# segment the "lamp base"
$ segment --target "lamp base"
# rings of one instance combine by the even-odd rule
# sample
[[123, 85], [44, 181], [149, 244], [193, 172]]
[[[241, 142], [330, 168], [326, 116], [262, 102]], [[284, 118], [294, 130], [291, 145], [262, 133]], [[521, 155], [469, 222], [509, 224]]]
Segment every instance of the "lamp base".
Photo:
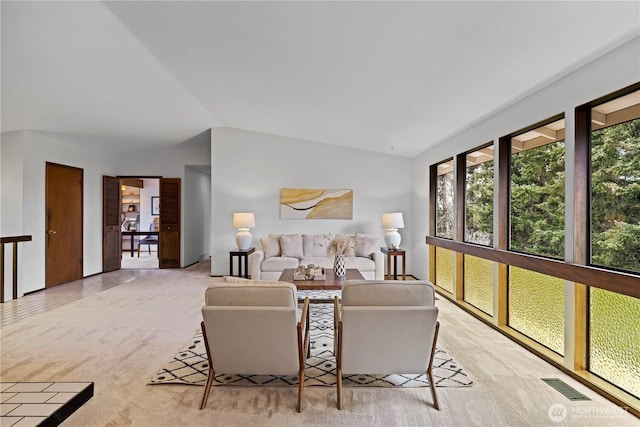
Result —
[[239, 250], [248, 250], [251, 244], [252, 240], [252, 236], [248, 228], [239, 228], [236, 237], [236, 242]]
[[387, 248], [394, 249], [398, 248], [400, 245], [401, 240], [401, 236], [398, 232], [397, 229], [390, 228], [389, 230], [388, 228], [384, 238], [387, 246]]

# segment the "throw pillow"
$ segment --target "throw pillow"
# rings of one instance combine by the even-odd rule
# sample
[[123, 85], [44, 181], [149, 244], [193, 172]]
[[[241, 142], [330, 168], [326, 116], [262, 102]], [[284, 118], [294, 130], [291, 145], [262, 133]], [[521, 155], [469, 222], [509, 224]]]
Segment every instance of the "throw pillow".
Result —
[[335, 236], [336, 238], [341, 237], [347, 237], [347, 248], [344, 254], [348, 257], [352, 257], [356, 256], [355, 253], [355, 246], [354, 235], [350, 235], [348, 234], [346, 235], [337, 235]]
[[327, 257], [329, 254], [329, 245], [334, 236], [330, 233], [324, 234], [303, 234], [303, 248], [305, 257]]
[[269, 236], [260, 240], [265, 259], [272, 257], [277, 257], [281, 255], [280, 236], [276, 235], [269, 235]]
[[355, 252], [355, 256], [362, 257], [369, 257], [375, 250], [378, 244], [379, 238], [375, 236], [366, 235], [364, 234], [356, 233], [354, 240]]
[[280, 235], [280, 244], [282, 252], [282, 257], [288, 257], [300, 259], [304, 258], [303, 251], [302, 236], [299, 234], [292, 234], [288, 235]]

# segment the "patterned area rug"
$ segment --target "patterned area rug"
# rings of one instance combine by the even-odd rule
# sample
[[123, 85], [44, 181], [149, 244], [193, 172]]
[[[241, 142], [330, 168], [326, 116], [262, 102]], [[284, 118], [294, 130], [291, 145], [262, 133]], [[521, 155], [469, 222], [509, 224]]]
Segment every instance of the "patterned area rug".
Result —
[[[336, 366], [333, 350], [333, 304], [311, 304], [310, 308], [311, 357], [307, 359], [305, 375], [305, 386], [330, 386], [336, 384], [335, 370]], [[207, 378], [208, 362], [202, 333], [198, 332], [192, 339], [171, 361], [157, 371], [148, 384], [183, 384], [204, 386]], [[435, 353], [433, 371], [436, 387], [462, 387], [471, 386], [473, 382], [458, 363], [443, 350], [438, 348]], [[344, 386], [412, 387], [428, 387], [428, 377], [424, 375], [394, 375], [353, 375], [342, 377]], [[298, 384], [297, 376], [272, 376], [220, 374], [215, 377], [214, 385], [255, 385], [286, 386]]]

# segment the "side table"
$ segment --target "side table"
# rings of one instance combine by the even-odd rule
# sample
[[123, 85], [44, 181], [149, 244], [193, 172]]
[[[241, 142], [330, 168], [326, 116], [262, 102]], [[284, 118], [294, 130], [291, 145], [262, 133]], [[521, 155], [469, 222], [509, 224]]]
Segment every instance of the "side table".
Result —
[[406, 280], [406, 263], [405, 256], [406, 250], [398, 248], [392, 249], [394, 248], [381, 247], [381, 252], [387, 256], [387, 260], [386, 265], [387, 273], [384, 277], [388, 280], [391, 280], [392, 275], [391, 274], [390, 263], [391, 265], [391, 258], [393, 258], [393, 280], [397, 280], [398, 276], [397, 258], [400, 257], [402, 258], [402, 280]]
[[[234, 258], [238, 256], [238, 271], [239, 269], [238, 277], [249, 278], [248, 261], [248, 255], [255, 251], [255, 247], [250, 247], [249, 249], [243, 250], [237, 248], [230, 252], [230, 276], [234, 276], [233, 270]], [[242, 261], [244, 264], [244, 275], [243, 272], [243, 266]]]

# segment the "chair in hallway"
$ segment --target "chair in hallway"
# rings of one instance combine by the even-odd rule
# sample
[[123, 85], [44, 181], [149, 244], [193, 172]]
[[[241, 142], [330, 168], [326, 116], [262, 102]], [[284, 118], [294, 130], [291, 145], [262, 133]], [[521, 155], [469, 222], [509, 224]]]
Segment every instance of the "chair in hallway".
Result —
[[342, 410], [342, 376], [362, 374], [427, 374], [434, 407], [439, 410], [432, 368], [439, 328], [438, 309], [435, 305], [435, 294], [433, 285], [427, 281], [372, 281], [348, 280], [343, 284], [341, 305], [336, 296], [334, 304], [335, 328], [337, 332], [336, 358], [337, 366], [337, 407]]
[[[140, 247], [145, 244], [148, 246], [148, 251], [150, 255], [151, 253], [151, 245], [158, 245], [158, 236], [154, 235], [148, 235], [139, 240], [138, 247], [138, 258], [140, 255]], [[149, 227], [149, 231], [154, 231], [154, 225], [152, 222]]]

